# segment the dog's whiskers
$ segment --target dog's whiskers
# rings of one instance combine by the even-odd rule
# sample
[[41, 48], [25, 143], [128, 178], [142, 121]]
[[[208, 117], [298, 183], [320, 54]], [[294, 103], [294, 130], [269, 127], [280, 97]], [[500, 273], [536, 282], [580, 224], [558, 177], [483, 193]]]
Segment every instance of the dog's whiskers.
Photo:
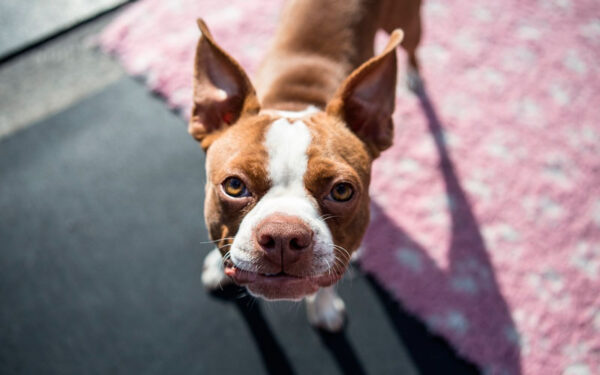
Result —
[[222, 250], [228, 247], [230, 247], [234, 244], [226, 244], [221, 246], [217, 248], [219, 248], [219, 250]]
[[326, 221], [332, 219], [340, 217], [338, 216], [329, 214], [326, 214], [322, 215], [318, 218], [324, 221]]
[[351, 258], [351, 256], [348, 250], [347, 251], [344, 247], [334, 244], [333, 243], [333, 247], [336, 249], [340, 250], [345, 256], [347, 262], [349, 262]]
[[232, 240], [235, 238], [233, 237], [225, 237], [218, 239], [214, 240], [204, 241], [199, 242], [199, 244], [217, 244], [223, 241], [228, 240]]

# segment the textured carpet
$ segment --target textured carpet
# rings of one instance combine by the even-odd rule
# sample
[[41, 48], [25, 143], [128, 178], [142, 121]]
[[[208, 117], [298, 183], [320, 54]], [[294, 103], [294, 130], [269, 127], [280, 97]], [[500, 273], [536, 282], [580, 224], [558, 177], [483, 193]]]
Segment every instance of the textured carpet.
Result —
[[[420, 53], [427, 90], [416, 97], [405, 90], [402, 78], [398, 86], [395, 145], [376, 162], [372, 187], [373, 217], [361, 258], [362, 267], [373, 275], [410, 310], [427, 322], [429, 329], [446, 337], [457, 350], [492, 374], [600, 374], [600, 128], [600, 4], [590, 0], [503, 1], [499, 2], [449, 0], [424, 3], [425, 34]], [[117, 55], [129, 72], [146, 77], [150, 88], [165, 96], [170, 106], [188, 112], [190, 103], [192, 60], [198, 33], [193, 20], [200, 16], [206, 19], [217, 40], [252, 74], [273, 32], [281, 3], [277, 1], [243, 1], [183, 0], [171, 1], [143, 0], [129, 8], [100, 38], [105, 49]]]

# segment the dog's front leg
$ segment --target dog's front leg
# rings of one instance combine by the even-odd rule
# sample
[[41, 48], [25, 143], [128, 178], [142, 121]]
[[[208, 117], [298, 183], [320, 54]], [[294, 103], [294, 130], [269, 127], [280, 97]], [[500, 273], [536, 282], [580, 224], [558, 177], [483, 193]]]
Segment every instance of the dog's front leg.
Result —
[[232, 281], [224, 272], [223, 258], [219, 250], [215, 248], [205, 257], [202, 275], [202, 282], [205, 288], [210, 291], [216, 290], [232, 282]]
[[341, 330], [344, 324], [345, 318], [345, 304], [335, 291], [333, 286], [319, 289], [319, 291], [315, 294], [305, 298], [309, 322], [314, 326], [330, 332], [336, 332]]

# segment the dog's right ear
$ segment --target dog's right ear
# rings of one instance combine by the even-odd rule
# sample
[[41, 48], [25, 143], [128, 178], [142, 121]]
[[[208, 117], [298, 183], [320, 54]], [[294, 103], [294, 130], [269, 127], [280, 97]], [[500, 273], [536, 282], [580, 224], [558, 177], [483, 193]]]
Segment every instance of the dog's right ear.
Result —
[[219, 46], [215, 42], [206, 25], [202, 19], [198, 19], [197, 23], [202, 34], [197, 45], [194, 70], [193, 95], [193, 106], [188, 129], [190, 134], [201, 143], [202, 147], [206, 150], [214, 139], [214, 135], [220, 130], [234, 123], [244, 115], [258, 113], [260, 107], [255, 90], [242, 67]]

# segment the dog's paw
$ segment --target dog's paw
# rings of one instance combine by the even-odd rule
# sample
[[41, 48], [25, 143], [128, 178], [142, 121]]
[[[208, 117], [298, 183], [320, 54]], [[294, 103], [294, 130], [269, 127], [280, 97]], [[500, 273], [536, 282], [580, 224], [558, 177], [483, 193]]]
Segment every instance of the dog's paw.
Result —
[[362, 245], [360, 245], [358, 249], [353, 252], [350, 258], [350, 264], [357, 264], [359, 263], [363, 253], [364, 253], [364, 249]]
[[308, 320], [314, 327], [322, 329], [329, 332], [339, 332], [344, 326], [346, 316], [345, 305], [341, 298], [336, 294], [332, 287], [320, 289], [314, 296], [307, 297], [306, 301]]
[[210, 291], [214, 291], [220, 289], [224, 286], [233, 282], [224, 272], [223, 261], [222, 256], [218, 249], [214, 248], [205, 258], [203, 266], [202, 279], [202, 283], [205, 288]]
[[422, 79], [418, 71], [414, 67], [409, 66], [407, 70], [406, 81], [408, 89], [414, 93], [419, 94], [424, 88], [424, 84]]

